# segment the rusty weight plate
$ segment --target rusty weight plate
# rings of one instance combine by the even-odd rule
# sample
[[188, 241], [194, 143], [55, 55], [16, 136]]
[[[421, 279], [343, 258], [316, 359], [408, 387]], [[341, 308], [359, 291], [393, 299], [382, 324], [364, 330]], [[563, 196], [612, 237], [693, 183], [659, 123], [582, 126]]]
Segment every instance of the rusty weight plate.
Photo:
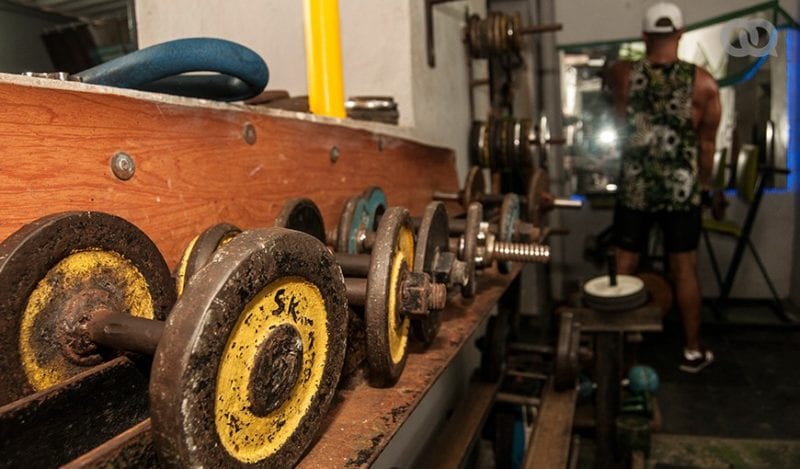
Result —
[[242, 233], [215, 253], [215, 262], [209, 264], [196, 275], [172, 311], [153, 361], [150, 385], [151, 415], [154, 439], [162, 464], [174, 467], [202, 466], [221, 467], [244, 466], [288, 467], [295, 463], [313, 440], [331, 401], [340, 375], [344, 356], [348, 315], [344, 282], [341, 272], [332, 255], [324, 245], [310, 235], [281, 228], [267, 228]]
[[543, 218], [546, 211], [543, 202], [544, 195], [549, 192], [550, 183], [548, 171], [543, 168], [537, 168], [534, 172], [529, 182], [527, 190], [527, 197], [528, 219], [535, 227], [542, 227], [543, 223]]
[[555, 389], [559, 391], [565, 391], [570, 389], [574, 389], [579, 371], [578, 355], [580, 342], [580, 325], [574, 320], [573, 313], [564, 311], [559, 315], [559, 323], [558, 340], [556, 344], [554, 370], [555, 370], [554, 383]]
[[[503, 198], [500, 215], [498, 234], [498, 241], [507, 242], [513, 242], [515, 227], [520, 218], [520, 204], [519, 197], [515, 194], [506, 194]], [[500, 272], [504, 274], [510, 273], [513, 266], [512, 261], [498, 261], [497, 265]]]
[[[427, 273], [434, 279], [434, 263], [439, 253], [446, 252], [449, 248], [449, 223], [447, 213], [443, 202], [430, 202], [425, 210], [417, 234], [417, 239], [414, 262], [414, 271]], [[426, 346], [433, 342], [439, 330], [441, 323], [441, 311], [431, 310], [427, 318], [423, 319], [412, 319], [411, 326], [413, 337], [418, 341]]]
[[406, 208], [392, 207], [386, 211], [381, 221], [372, 254], [367, 285], [367, 299], [365, 307], [365, 317], [367, 328], [367, 344], [368, 373], [370, 384], [377, 387], [387, 387], [393, 385], [399, 377], [405, 365], [408, 350], [407, 343], [410, 320], [400, 312], [400, 285], [405, 273], [413, 269], [414, 255], [414, 241], [410, 218]]
[[360, 244], [357, 238], [359, 232], [375, 232], [381, 217], [388, 206], [385, 194], [379, 187], [369, 187], [363, 191], [362, 195], [348, 199], [342, 213], [337, 230], [337, 251], [352, 254], [357, 254], [366, 252]]
[[336, 251], [346, 253], [348, 252], [349, 237], [352, 224], [357, 211], [360, 212], [363, 210], [363, 202], [359, 196], [353, 196], [355, 197], [348, 198], [344, 206], [337, 226], [336, 245]]
[[324, 244], [326, 243], [326, 232], [323, 218], [319, 209], [314, 202], [307, 198], [294, 198], [286, 202], [275, 221], [274, 226], [296, 230], [313, 236]]
[[484, 133], [483, 129], [484, 123], [480, 121], [473, 121], [470, 128], [469, 139], [469, 145], [470, 165], [484, 167], [485, 163], [483, 160], [483, 146], [485, 145], [484, 138]]
[[465, 180], [461, 203], [464, 208], [468, 207], [473, 202], [479, 201], [481, 196], [485, 191], [485, 183], [482, 171], [478, 166], [472, 166], [468, 172]]
[[176, 269], [175, 275], [177, 292], [179, 297], [182, 293], [186, 284], [196, 273], [210, 261], [215, 251], [235, 236], [241, 232], [241, 229], [231, 224], [225, 223], [218, 223], [206, 229], [191, 242], [185, 251]]
[[466, 228], [463, 236], [464, 242], [463, 251], [461, 260], [465, 262], [465, 274], [468, 280], [466, 284], [461, 287], [461, 295], [467, 298], [475, 296], [477, 286], [476, 271], [476, 262], [475, 258], [477, 253], [478, 238], [480, 229], [480, 225], [483, 219], [483, 210], [482, 205], [478, 202], [472, 202], [467, 209]]
[[[125, 279], [101, 265], [91, 271], [97, 274], [83, 278], [79, 271], [75, 276], [77, 284], [67, 290], [62, 274], [52, 273], [62, 261], [80, 253], [105, 253], [140, 273], [146, 284], [145, 289], [151, 300], [153, 318], [164, 319], [175, 300], [174, 284], [165, 261], [152, 241], [135, 226], [116, 216], [95, 212], [66, 212], [45, 217], [28, 224], [13, 234], [0, 245], [0, 345], [0, 369], [4, 378], [0, 389], [0, 404], [9, 402], [36, 391], [25, 369], [41, 368], [43, 373], [60, 369], [56, 380], [77, 374], [87, 369], [66, 357], [60, 338], [67, 337], [60, 326], [68, 321], [60, 321], [66, 302], [83, 288], [94, 288], [104, 291], [124, 305], [126, 294], [118, 285]], [[22, 353], [23, 321], [31, 294], [41, 290], [50, 290], [50, 301], [39, 305], [39, 314], [24, 328], [30, 341], [29, 353]], [[100, 357], [106, 360], [116, 355], [102, 350]]]

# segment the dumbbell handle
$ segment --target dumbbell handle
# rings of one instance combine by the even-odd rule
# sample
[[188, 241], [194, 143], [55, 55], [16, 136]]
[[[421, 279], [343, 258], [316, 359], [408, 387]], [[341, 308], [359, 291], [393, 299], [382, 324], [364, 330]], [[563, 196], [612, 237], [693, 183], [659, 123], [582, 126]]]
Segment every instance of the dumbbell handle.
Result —
[[125, 313], [105, 313], [95, 314], [86, 325], [88, 336], [95, 343], [115, 349], [153, 355], [164, 331], [165, 322], [161, 321], [133, 316]]
[[366, 304], [367, 290], [367, 278], [351, 278], [345, 277], [345, 284], [348, 303], [357, 306], [363, 306]]
[[336, 261], [340, 266], [344, 276], [366, 277], [369, 273], [370, 261], [370, 255], [366, 254], [351, 254], [338, 252], [333, 254]]
[[[344, 277], [347, 299], [349, 304], [358, 306], [362, 306], [366, 305], [367, 298], [368, 280], [365, 278], [360, 278]], [[446, 285], [438, 283], [430, 282], [427, 292], [427, 308], [422, 308], [426, 310], [440, 310], [445, 307], [447, 299], [447, 292]], [[406, 307], [415, 307], [419, 305], [418, 299], [412, 295], [405, 295], [408, 284], [403, 281], [400, 285], [399, 290], [400, 309], [406, 311], [410, 311]], [[409, 274], [408, 279], [413, 274]]]

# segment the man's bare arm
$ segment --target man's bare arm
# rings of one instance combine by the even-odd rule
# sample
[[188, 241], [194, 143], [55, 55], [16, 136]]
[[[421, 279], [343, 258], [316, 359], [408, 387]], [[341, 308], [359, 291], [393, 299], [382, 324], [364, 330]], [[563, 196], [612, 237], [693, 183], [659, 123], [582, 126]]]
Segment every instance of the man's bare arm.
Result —
[[697, 92], [701, 98], [702, 106], [702, 112], [698, 128], [698, 141], [699, 152], [698, 157], [699, 183], [701, 189], [711, 189], [714, 154], [716, 149], [716, 136], [721, 117], [721, 106], [718, 86], [715, 79], [707, 71], [698, 68], [698, 73], [696, 77]]

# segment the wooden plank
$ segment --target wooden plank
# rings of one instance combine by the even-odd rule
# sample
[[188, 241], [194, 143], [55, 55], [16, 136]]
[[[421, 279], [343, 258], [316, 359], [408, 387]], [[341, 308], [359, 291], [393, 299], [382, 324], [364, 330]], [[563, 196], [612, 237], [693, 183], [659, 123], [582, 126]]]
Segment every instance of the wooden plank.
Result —
[[581, 331], [585, 333], [608, 332], [660, 332], [663, 328], [660, 308], [651, 303], [633, 310], [624, 312], [602, 312], [587, 308], [569, 308], [574, 314], [575, 320], [581, 323]]
[[369, 466], [379, 455], [448, 365], [486, 317], [519, 272], [518, 266], [509, 275], [501, 275], [493, 271], [487, 271], [479, 281], [477, 294], [473, 299], [453, 298], [444, 312], [442, 327], [435, 341], [424, 354], [410, 354], [405, 369], [395, 387], [382, 389], [369, 387], [365, 382], [360, 382], [348, 389], [342, 389], [337, 393], [318, 441], [298, 465], [304, 468], [335, 467], [356, 467]]
[[465, 397], [452, 415], [437, 433], [437, 437], [429, 443], [424, 454], [420, 459], [426, 466], [436, 468], [458, 468], [463, 467], [464, 461], [484, 424], [497, 394], [501, 381], [495, 383], [472, 381], [465, 393]]
[[[253, 107], [216, 104], [187, 99], [155, 99], [153, 95], [66, 84], [42, 87], [42, 80], [0, 77], [0, 240], [40, 216], [68, 210], [95, 210], [116, 214], [136, 224], [156, 242], [170, 265], [174, 265], [190, 240], [210, 224], [225, 221], [247, 228], [271, 225], [284, 202], [291, 197], [308, 196], [318, 204], [330, 228], [336, 223], [345, 200], [369, 185], [379, 185], [386, 191], [390, 204], [404, 206], [419, 215], [435, 189], [454, 190], [458, 188], [453, 151], [417, 143], [385, 132], [332, 124], [331, 120], [281, 117]], [[137, 167], [133, 178], [124, 182], [113, 176], [108, 161], [117, 150], [131, 154]], [[256, 131], [256, 142], [251, 145], [244, 140], [243, 131], [248, 122]], [[333, 163], [329, 153], [335, 145], [339, 158]]]
[[571, 390], [563, 392], [556, 392], [550, 379], [545, 386], [542, 395], [542, 404], [539, 409], [534, 429], [530, 438], [524, 461], [524, 468], [544, 467], [551, 468], [566, 468], [569, 462], [570, 446], [572, 439], [572, 424], [576, 406], [577, 390]]

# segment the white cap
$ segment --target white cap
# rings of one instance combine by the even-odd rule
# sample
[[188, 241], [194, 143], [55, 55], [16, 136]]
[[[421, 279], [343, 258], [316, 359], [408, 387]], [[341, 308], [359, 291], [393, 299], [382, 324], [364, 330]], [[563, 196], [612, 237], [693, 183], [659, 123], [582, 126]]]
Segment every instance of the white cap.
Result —
[[642, 31], [646, 33], [671, 33], [684, 28], [682, 13], [679, 7], [673, 3], [661, 2], [650, 7], [646, 12], [643, 19]]

